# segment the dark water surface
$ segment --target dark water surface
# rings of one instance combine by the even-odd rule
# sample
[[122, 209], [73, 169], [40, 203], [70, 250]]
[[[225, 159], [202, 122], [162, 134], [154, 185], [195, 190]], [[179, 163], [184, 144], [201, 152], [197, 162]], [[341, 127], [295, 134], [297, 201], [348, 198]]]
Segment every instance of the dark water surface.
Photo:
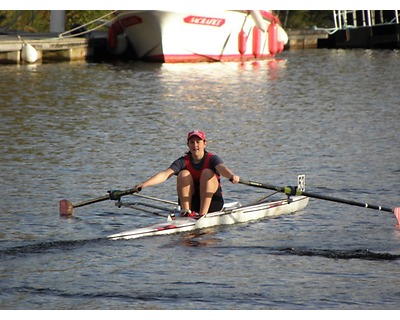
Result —
[[[0, 309], [400, 309], [400, 231], [393, 214], [319, 200], [311, 199], [307, 208], [293, 215], [246, 224], [216, 228], [193, 237], [187, 234], [120, 241], [104, 240], [110, 234], [158, 222], [163, 218], [126, 208], [117, 208], [109, 201], [78, 208], [73, 219], [60, 219], [58, 205], [63, 198], [78, 202], [104, 195], [108, 189], [126, 189], [164, 168], [186, 150], [185, 135], [193, 128], [203, 129], [208, 135], [208, 149], [219, 154], [241, 178], [281, 185], [294, 184], [298, 173], [306, 173], [308, 191], [390, 207], [400, 206], [400, 92], [399, 87], [400, 51], [328, 50], [285, 51], [281, 61], [239, 64], [233, 63], [191, 64], [97, 63], [25, 65], [0, 65], [0, 164], [1, 197], [0, 203]], [[247, 203], [265, 195], [265, 190], [231, 184], [223, 179], [224, 197]], [[143, 194], [176, 201], [174, 178], [164, 184], [144, 190]]]

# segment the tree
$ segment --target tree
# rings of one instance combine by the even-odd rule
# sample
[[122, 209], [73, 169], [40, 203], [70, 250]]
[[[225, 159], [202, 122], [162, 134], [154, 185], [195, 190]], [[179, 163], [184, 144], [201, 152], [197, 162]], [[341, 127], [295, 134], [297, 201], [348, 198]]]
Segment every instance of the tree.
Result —
[[284, 28], [301, 29], [309, 29], [315, 26], [326, 28], [333, 27], [332, 12], [331, 10], [321, 10], [323, 11], [315, 10], [304, 11], [302, 10], [287, 10], [283, 11], [277, 11], [280, 19]]
[[[50, 11], [46, 10], [29, 10], [7, 11], [0, 11], [0, 30], [6, 32], [13, 31], [34, 32], [38, 32], [42, 33], [49, 32], [50, 26]], [[65, 29], [69, 30], [78, 24], [82, 25], [90, 22], [112, 11], [106, 10], [96, 10], [92, 11], [82, 10], [68, 10], [66, 13], [66, 18]], [[108, 19], [112, 20], [112, 15]]]

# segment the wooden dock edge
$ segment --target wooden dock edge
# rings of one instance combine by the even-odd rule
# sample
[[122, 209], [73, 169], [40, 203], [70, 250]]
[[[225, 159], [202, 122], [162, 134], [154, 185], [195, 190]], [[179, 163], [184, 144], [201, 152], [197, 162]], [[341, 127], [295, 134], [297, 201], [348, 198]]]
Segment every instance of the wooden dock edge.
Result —
[[294, 30], [288, 29], [287, 32], [289, 39], [288, 44], [284, 46], [286, 50], [307, 49], [311, 49], [318, 48], [318, 39], [327, 39], [329, 34], [322, 30], [304, 29], [298, 29]]
[[22, 52], [24, 45], [29, 44], [36, 50], [37, 58], [33, 63], [39, 63], [57, 61], [83, 61], [93, 56], [98, 50], [107, 50], [107, 39], [104, 37], [93, 38], [87, 37], [77, 37], [65, 38], [48, 35], [19, 36], [1, 35], [0, 38], [0, 63], [4, 64], [11, 63], [21, 64], [29, 62], [24, 61]]

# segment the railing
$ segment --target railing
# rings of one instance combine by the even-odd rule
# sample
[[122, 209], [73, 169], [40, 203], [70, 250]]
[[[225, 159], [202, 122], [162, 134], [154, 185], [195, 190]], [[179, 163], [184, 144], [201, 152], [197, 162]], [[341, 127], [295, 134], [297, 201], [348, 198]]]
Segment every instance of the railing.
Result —
[[398, 10], [333, 10], [333, 16], [334, 28], [319, 28], [315, 27], [316, 30], [321, 30], [325, 31], [329, 34], [332, 34], [341, 29], [363, 27], [369, 27], [377, 25], [392, 24], [398, 24], [400, 15]]
[[334, 10], [333, 15], [335, 26], [335, 28], [342, 29], [350, 27], [371, 26], [382, 24], [386, 24], [399, 23], [399, 15], [398, 10], [389, 10], [391, 11], [383, 10]]

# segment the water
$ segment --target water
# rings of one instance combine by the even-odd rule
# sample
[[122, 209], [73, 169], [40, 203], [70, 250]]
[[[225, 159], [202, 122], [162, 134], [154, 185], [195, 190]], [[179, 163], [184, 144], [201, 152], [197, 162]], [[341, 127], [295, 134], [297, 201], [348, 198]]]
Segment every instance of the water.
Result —
[[[314, 199], [304, 210], [295, 214], [246, 224], [216, 228], [193, 236], [189, 234], [116, 241], [104, 240], [107, 235], [158, 222], [163, 218], [126, 208], [118, 208], [108, 201], [77, 208], [73, 219], [59, 218], [58, 202], [63, 198], [78, 202], [102, 196], [110, 189], [127, 189], [167, 166], [186, 150], [185, 135], [193, 128], [203, 129], [208, 135], [208, 150], [218, 153], [241, 178], [280, 185], [295, 184], [297, 174], [306, 173], [308, 191], [390, 207], [400, 206], [400, 136], [399, 51], [337, 50], [286, 51], [279, 61], [241, 64], [229, 63], [163, 65], [134, 62], [25, 65], [4, 65], [0, 66], [1, 100], [0, 112], [1, 178], [2, 194], [0, 201], [0, 309], [400, 309], [400, 231], [393, 214]], [[231, 184], [223, 179], [224, 197], [246, 203], [261, 198], [266, 190]], [[176, 201], [174, 178], [164, 184], [144, 190], [143, 194]]]

